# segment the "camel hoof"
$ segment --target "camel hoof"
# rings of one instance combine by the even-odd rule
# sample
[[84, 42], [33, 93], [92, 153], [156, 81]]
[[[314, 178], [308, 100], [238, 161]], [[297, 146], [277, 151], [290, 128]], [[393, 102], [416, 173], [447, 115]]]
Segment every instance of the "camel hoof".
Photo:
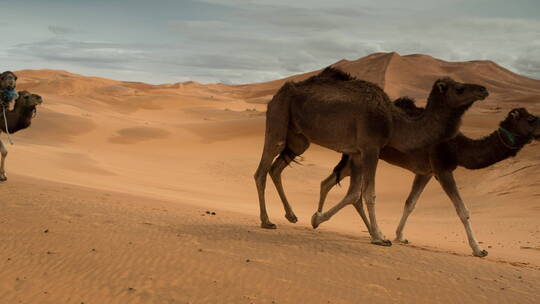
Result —
[[314, 229], [315, 229], [319, 226], [322, 221], [320, 221], [321, 216], [322, 218], [322, 213], [318, 212], [317, 212], [315, 213], [314, 213], [311, 219], [311, 224]]
[[277, 226], [274, 224], [270, 222], [265, 222], [267, 223], [262, 222], [264, 223], [261, 223], [261, 228], [268, 229], [277, 229]]
[[0, 176], [0, 182], [3, 182], [7, 181], [7, 177], [3, 176]]
[[389, 240], [374, 240], [370, 243], [381, 246], [385, 246], [389, 247], [392, 246], [392, 242]]
[[473, 252], [473, 255], [477, 257], [486, 257], [488, 255], [488, 251], [484, 250], [481, 250], [479, 253]]
[[298, 219], [294, 213], [289, 213], [291, 214], [286, 214], [285, 217], [288, 221], [292, 223], [295, 223], [299, 220]]
[[394, 241], [398, 243], [405, 244], [409, 244], [409, 241], [406, 239], [400, 239], [396, 238]]

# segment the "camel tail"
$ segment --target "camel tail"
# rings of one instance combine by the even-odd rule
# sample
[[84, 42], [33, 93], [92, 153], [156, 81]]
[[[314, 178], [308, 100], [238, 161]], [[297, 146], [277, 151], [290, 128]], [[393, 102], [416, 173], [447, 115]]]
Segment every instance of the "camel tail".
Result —
[[288, 82], [281, 87], [268, 104], [266, 115], [265, 150], [275, 151], [274, 155], [281, 154], [285, 160], [289, 159], [292, 161], [297, 156], [291, 151], [286, 148], [287, 135], [290, 121], [290, 106], [291, 102], [296, 96], [296, 89], [294, 83]]
[[336, 181], [339, 186], [340, 184], [340, 176], [341, 170], [343, 170], [347, 164], [349, 160], [349, 155], [345, 154], [342, 154], [342, 157], [338, 164], [337, 164], [333, 170], [334, 173], [336, 177]]

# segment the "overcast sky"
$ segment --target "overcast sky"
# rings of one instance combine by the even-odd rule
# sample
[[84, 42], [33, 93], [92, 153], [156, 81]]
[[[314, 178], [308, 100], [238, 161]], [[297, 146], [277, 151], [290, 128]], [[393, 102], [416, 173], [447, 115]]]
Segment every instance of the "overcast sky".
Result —
[[456, 61], [482, 59], [492, 60], [517, 73], [540, 79], [540, 0], [444, 0], [373, 1], [351, 0], [242, 1], [238, 0], [30, 0], [0, 0], [0, 59], [4, 70], [35, 69], [63, 69], [80, 74], [151, 83], [168, 83], [191, 80], [203, 82], [246, 83], [271, 80], [320, 68], [344, 58], [354, 60], [374, 52], [396, 51], [401, 54], [422, 53], [446, 60]]

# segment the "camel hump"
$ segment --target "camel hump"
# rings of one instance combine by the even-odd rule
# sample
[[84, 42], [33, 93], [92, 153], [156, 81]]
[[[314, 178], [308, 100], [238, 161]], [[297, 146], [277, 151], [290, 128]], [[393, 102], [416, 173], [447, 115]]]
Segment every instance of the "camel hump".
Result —
[[330, 66], [328, 67], [327, 67], [321, 72], [317, 75], [317, 77], [336, 80], [345, 81], [355, 80], [355, 78], [348, 73], [345, 72], [337, 68]]
[[411, 98], [404, 96], [406, 97], [401, 97], [397, 99], [394, 101], [394, 105], [403, 109], [418, 108], [415, 103], [415, 100]]
[[421, 114], [425, 109], [421, 107], [416, 106], [415, 101], [414, 99], [407, 97], [400, 97], [394, 101], [394, 105], [399, 108], [406, 112], [408, 115], [415, 116]]

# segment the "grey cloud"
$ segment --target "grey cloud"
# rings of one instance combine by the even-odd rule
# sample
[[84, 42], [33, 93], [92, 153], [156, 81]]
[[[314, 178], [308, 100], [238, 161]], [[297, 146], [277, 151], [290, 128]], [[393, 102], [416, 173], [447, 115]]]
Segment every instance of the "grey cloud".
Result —
[[[402, 54], [423, 53], [446, 60], [490, 59], [514, 71], [539, 78], [538, 38], [540, 34], [540, 20], [503, 17], [504, 9], [496, 16], [481, 16], [473, 9], [463, 12], [463, 1], [446, 0], [443, 8], [438, 4], [422, 0], [376, 3], [365, 0], [322, 1], [300, 0], [293, 2], [282, 0], [269, 1], [207, 0], [202, 2], [190, 1], [163, 1], [161, 6], [138, 1], [144, 7], [140, 13], [145, 17], [148, 9], [167, 7], [166, 11], [156, 12], [160, 18], [138, 18], [132, 24], [120, 17], [111, 22], [115, 31], [103, 33], [104, 24], [97, 30], [86, 24], [84, 34], [65, 25], [40, 26], [57, 36], [52, 39], [17, 44], [6, 51], [11, 62], [35, 62], [105, 73], [105, 77], [126, 77], [131, 80], [138, 76], [149, 82], [194, 80], [205, 82], [217, 82], [242, 83], [271, 80], [313, 70], [345, 58], [353, 60], [378, 51], [397, 51]], [[114, 10], [107, 10], [108, 17], [114, 18]], [[474, 8], [483, 5], [467, 3], [467, 7]], [[138, 10], [134, 7], [131, 13], [135, 16]], [[33, 40], [43, 37], [35, 34]], [[497, 0], [501, 7], [505, 4]]]
[[85, 42], [75, 41], [59, 38], [54, 38], [46, 40], [30, 43], [19, 44], [10, 49], [9, 53], [15, 56], [24, 56], [41, 58], [47, 61], [68, 62], [77, 63], [85, 66], [94, 67], [98, 66], [107, 67], [120, 67], [128, 63], [143, 60], [148, 53], [142, 50], [134, 48], [129, 48], [121, 44], [102, 42]]
[[199, 54], [197, 55], [192, 55], [185, 58], [182, 65], [196, 67], [221, 69], [226, 70], [266, 70], [274, 66], [278, 62], [272, 62], [268, 57], [261, 60], [253, 61], [254, 58], [248, 55], [220, 54]]
[[48, 28], [48, 30], [52, 33], [56, 35], [62, 35], [74, 33], [77, 32], [73, 29], [68, 27], [55, 25], [49, 25]]
[[525, 75], [538, 79], [540, 79], [540, 41], [536, 45], [526, 48], [522, 54], [515, 59], [515, 66], [518, 72]]

